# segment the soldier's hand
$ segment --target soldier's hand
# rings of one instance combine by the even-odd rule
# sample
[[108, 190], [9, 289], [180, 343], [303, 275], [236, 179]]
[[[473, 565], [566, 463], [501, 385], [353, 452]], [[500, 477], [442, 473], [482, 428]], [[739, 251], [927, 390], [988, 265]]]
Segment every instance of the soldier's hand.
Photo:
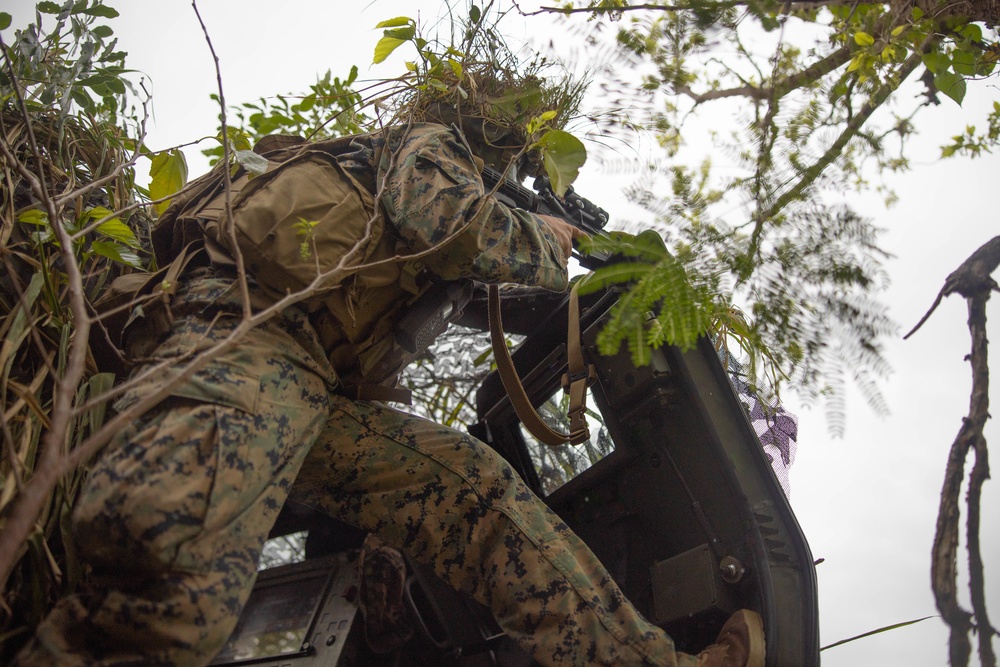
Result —
[[549, 228], [558, 240], [563, 251], [564, 257], [569, 258], [572, 251], [572, 244], [574, 239], [586, 237], [588, 235], [581, 230], [557, 217], [546, 215], [537, 215]]

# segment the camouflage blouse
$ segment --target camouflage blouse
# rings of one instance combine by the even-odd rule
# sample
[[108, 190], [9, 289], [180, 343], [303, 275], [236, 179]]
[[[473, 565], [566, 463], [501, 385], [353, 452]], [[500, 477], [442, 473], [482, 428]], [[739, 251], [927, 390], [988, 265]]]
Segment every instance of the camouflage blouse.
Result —
[[414, 254], [435, 249], [423, 259], [424, 265], [441, 280], [470, 278], [489, 283], [509, 282], [563, 291], [567, 286], [566, 260], [556, 239], [545, 224], [529, 212], [508, 208], [486, 193], [480, 174], [481, 168], [464, 138], [457, 130], [437, 124], [417, 123], [409, 127], [390, 128], [384, 133], [356, 137], [349, 151], [337, 156], [341, 165], [373, 194], [381, 191], [380, 204], [402, 245]]

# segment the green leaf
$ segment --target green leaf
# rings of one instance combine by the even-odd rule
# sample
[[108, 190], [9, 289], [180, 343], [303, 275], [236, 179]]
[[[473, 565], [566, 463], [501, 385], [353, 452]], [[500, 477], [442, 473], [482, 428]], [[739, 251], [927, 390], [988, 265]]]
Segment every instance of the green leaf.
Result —
[[611, 256], [618, 256], [636, 259], [643, 262], [653, 263], [670, 259], [672, 257], [661, 236], [653, 230], [646, 230], [637, 235], [619, 231], [614, 231], [577, 240], [580, 251], [587, 254], [600, 253]]
[[[92, 376], [89, 381], [89, 396], [92, 398], [103, 396], [112, 389], [116, 374], [107, 372], [105, 373], [98, 373]], [[108, 404], [104, 401], [100, 401], [93, 406], [87, 413], [91, 423], [91, 427], [95, 432], [104, 422]]]
[[300, 112], [307, 112], [311, 110], [315, 105], [316, 101], [316, 95], [310, 95], [305, 97], [301, 102], [293, 107], [293, 110], [296, 110]]
[[956, 73], [966, 76], [972, 76], [976, 74], [979, 63], [978, 55], [966, 50], [956, 50], [953, 54], [953, 68]]
[[625, 283], [635, 282], [649, 275], [653, 269], [652, 265], [645, 263], [622, 261], [598, 268], [580, 280], [578, 288], [579, 294], [584, 295], [595, 292], [613, 285]]
[[[97, 232], [103, 235], [134, 248], [140, 247], [140, 243], [132, 230], [117, 217], [113, 217], [97, 227]], [[109, 217], [115, 214], [105, 207], [96, 207], [86, 212], [91, 220], [96, 220]]]
[[649, 364], [652, 356], [652, 351], [646, 340], [646, 333], [647, 327], [643, 324], [636, 324], [633, 330], [633, 334], [629, 343], [633, 365], [637, 367], [642, 367]]
[[867, 33], [863, 32], [856, 32], [854, 35], [854, 41], [860, 46], [864, 47], [871, 46], [874, 42], [874, 38]]
[[96, 35], [102, 38], [107, 38], [113, 35], [113, 30], [109, 26], [101, 25], [93, 28], [91, 32]]
[[[23, 305], [15, 306], [16, 310], [13, 321], [4, 336], [4, 347], [7, 347], [8, 343], [12, 341], [15, 346], [19, 346], [18, 341], [23, 340], [27, 325], [30, 320], [29, 316], [43, 286], [48, 282], [43, 272], [39, 271], [33, 275], [21, 301]], [[18, 355], [14, 354], [6, 354], [6, 360], [1, 367], [5, 376]]]
[[116, 262], [140, 269], [144, 268], [138, 255], [126, 247], [113, 242], [105, 241], [94, 241], [91, 245], [92, 250], [96, 254]]
[[[227, 134], [233, 151], [246, 150], [252, 149], [251, 138], [245, 131], [240, 128], [235, 128], [231, 126], [227, 128]], [[221, 144], [221, 134], [218, 138]]]
[[945, 54], [938, 52], [932, 52], [922, 56], [922, 60], [926, 67], [935, 75], [947, 71], [951, 65], [951, 59]]
[[[187, 182], [187, 164], [183, 153], [178, 149], [159, 152], [152, 157], [150, 172], [151, 180], [149, 189], [151, 197], [155, 200], [166, 198], [181, 190]], [[155, 205], [155, 209], [158, 214], [163, 212], [169, 204], [169, 199]]]
[[540, 139], [536, 145], [540, 150], [543, 158], [543, 162], [553, 190], [559, 196], [563, 196], [569, 186], [576, 178], [580, 169], [587, 159], [586, 149], [583, 143], [571, 134], [562, 130], [549, 130]]
[[663, 238], [655, 230], [647, 229], [630, 238], [624, 253], [630, 256], [634, 256], [647, 261], [673, 261], [673, 257], [667, 248]]
[[24, 223], [42, 226], [46, 226], [50, 223], [46, 213], [37, 209], [32, 209], [21, 213], [17, 217], [18, 221]]
[[469, 17], [472, 24], [478, 24], [480, 20], [481, 16], [481, 9], [475, 5], [471, 5], [469, 12]]
[[400, 16], [383, 21], [379, 23], [375, 26], [376, 29], [381, 28], [388, 28], [404, 26], [410, 24], [416, 24], [412, 18], [404, 16]]
[[110, 90], [115, 94], [120, 96], [125, 94], [125, 86], [124, 82], [120, 79], [116, 78], [109, 78], [107, 85]]
[[11, 15], [5, 12], [0, 12], [0, 30], [3, 30], [7, 28], [11, 25], [12, 19]]
[[966, 93], [966, 81], [961, 75], [953, 72], [943, 72], [934, 76], [934, 83], [938, 90], [952, 99], [957, 103], [961, 105]]
[[378, 64], [384, 62], [388, 57], [394, 51], [408, 40], [404, 40], [392, 37], [386, 36], [379, 40], [376, 45], [374, 53], [373, 64]]
[[416, 30], [415, 26], [412, 25], [401, 28], [384, 30], [384, 37], [390, 37], [406, 41], [413, 39], [415, 35]]
[[119, 16], [119, 12], [111, 7], [103, 5], [96, 5], [94, 6], [83, 10], [82, 13], [91, 16], [113, 19]]
[[269, 164], [267, 159], [250, 150], [238, 150], [234, 152], [236, 160], [246, 171], [255, 176], [259, 176], [265, 173]]
[[32, 242], [36, 245], [41, 245], [49, 242], [54, 239], [54, 234], [50, 228], [47, 228], [42, 231], [33, 232], [29, 235]]
[[982, 41], [983, 36], [981, 27], [973, 22], [960, 29], [960, 34], [972, 41], [977, 42]]
[[61, 10], [60, 6], [54, 2], [48, 1], [40, 2], [36, 5], [36, 10], [41, 13], [46, 14], [59, 14]]

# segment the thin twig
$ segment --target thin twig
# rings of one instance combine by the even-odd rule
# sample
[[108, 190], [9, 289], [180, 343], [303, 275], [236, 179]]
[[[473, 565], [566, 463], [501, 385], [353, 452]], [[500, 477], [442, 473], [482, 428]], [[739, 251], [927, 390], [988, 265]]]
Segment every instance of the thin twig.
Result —
[[[237, 280], [240, 291], [244, 320], [252, 316], [251, 300], [243, 255], [239, 247], [233, 218], [232, 205], [232, 181], [230, 172], [228, 168], [223, 168], [225, 207], [225, 216], [224, 227], [229, 239], [229, 249], [235, 262], [237, 271]], [[227, 119], [227, 113], [220, 66], [220, 61], [216, 53], [206, 26], [199, 12], [196, 0], [192, 0], [192, 6], [203, 32], [207, 44], [213, 58], [217, 79], [217, 85], [219, 93], [221, 136], [223, 151], [223, 165], [230, 165], [230, 152]]]

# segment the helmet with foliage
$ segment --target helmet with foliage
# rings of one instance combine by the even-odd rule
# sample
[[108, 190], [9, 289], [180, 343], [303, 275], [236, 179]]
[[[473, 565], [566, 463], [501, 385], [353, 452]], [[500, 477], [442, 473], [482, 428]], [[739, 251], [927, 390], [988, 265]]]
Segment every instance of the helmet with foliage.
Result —
[[392, 107], [392, 120], [397, 123], [434, 122], [460, 127], [475, 152], [487, 165], [499, 170], [511, 170], [515, 178], [541, 174], [545, 167], [546, 146], [571, 140], [580, 153], [578, 168], [586, 157], [582, 144], [561, 130], [578, 111], [585, 88], [585, 81], [575, 79], [549, 61], [536, 55], [530, 61], [522, 62], [479, 11], [470, 11], [459, 46], [419, 36], [415, 21], [404, 16], [378, 24], [386, 31], [376, 50], [375, 63], [380, 62], [400, 45], [412, 41], [418, 50], [419, 61], [406, 63], [409, 75], [403, 78], [407, 88], [395, 95]]

